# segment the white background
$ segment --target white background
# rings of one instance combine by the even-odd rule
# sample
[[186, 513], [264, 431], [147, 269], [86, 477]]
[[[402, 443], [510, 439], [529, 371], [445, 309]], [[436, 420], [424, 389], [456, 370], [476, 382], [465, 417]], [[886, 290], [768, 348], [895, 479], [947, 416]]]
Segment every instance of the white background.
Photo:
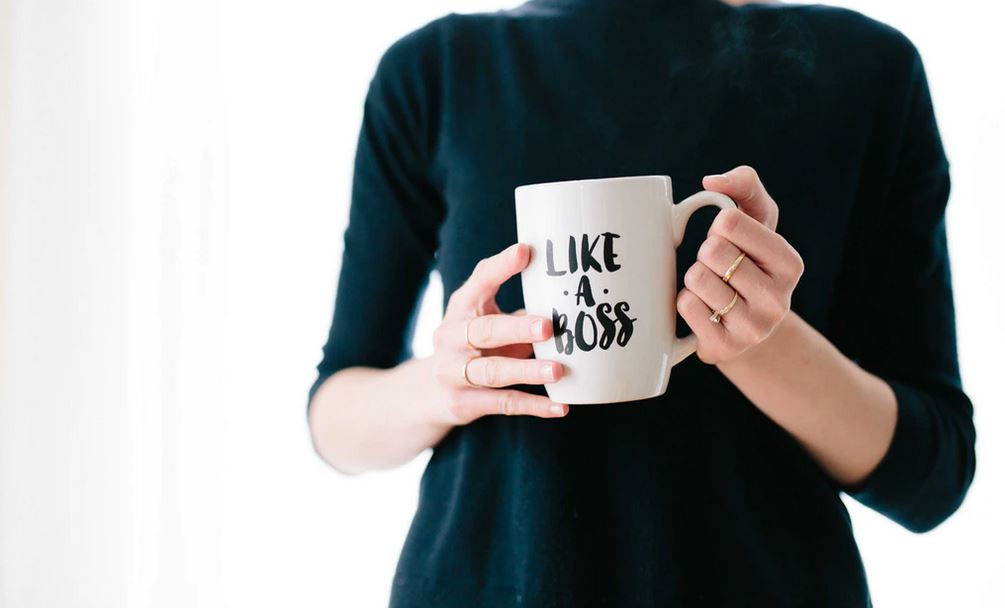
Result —
[[[305, 397], [329, 322], [363, 95], [381, 52], [395, 39], [441, 14], [498, 8], [490, 1], [179, 0], [0, 0], [0, 607], [380, 606], [386, 603], [392, 571], [413, 509], [424, 458], [397, 471], [348, 478], [328, 470], [311, 450], [304, 417]], [[964, 381], [977, 406], [978, 474], [967, 502], [955, 517], [929, 535], [914, 535], [854, 504], [850, 505], [877, 606], [1005, 606], [1005, 434], [999, 382], [1004, 340], [1002, 270], [1002, 142], [1005, 138], [1005, 89], [1001, 75], [1005, 48], [995, 2], [876, 0], [845, 3], [904, 30], [922, 49], [955, 180], [950, 222]], [[426, 353], [441, 291], [434, 285], [423, 313], [416, 349]]]

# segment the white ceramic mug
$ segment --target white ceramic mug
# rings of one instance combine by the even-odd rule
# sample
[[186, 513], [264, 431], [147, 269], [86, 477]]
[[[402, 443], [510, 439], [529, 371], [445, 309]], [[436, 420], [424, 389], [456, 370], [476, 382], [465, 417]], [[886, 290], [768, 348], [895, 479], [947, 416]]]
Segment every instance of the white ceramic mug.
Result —
[[671, 368], [697, 350], [695, 337], [676, 338], [676, 248], [680, 245], [687, 222], [695, 210], [710, 204], [724, 209], [736, 206], [728, 196], [705, 190], [673, 205], [671, 179], [667, 176], [638, 176], [545, 183], [520, 186], [515, 190], [518, 240], [532, 247], [531, 261], [521, 276], [526, 312], [552, 319], [555, 338], [533, 345], [537, 359], [560, 361], [566, 368], [562, 379], [545, 387], [550, 398], [556, 402], [580, 404], [634, 401], [662, 395], [667, 391]]

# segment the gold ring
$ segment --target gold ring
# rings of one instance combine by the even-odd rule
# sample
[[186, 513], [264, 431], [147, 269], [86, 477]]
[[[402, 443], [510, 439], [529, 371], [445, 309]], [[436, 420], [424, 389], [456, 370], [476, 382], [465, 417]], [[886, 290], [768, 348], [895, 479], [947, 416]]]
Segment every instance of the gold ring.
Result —
[[746, 256], [745, 252], [741, 252], [739, 255], [732, 263], [725, 272], [722, 278], [724, 283], [728, 283], [736, 271], [743, 260]]
[[480, 386], [470, 381], [468, 374], [468, 367], [469, 363], [475, 359], [479, 358], [478, 356], [474, 356], [465, 360], [465, 361], [462, 367], [462, 377], [465, 384], [469, 387], [475, 388], [479, 388]]
[[481, 350], [473, 344], [470, 339], [469, 334], [469, 330], [471, 323], [478, 317], [473, 317], [466, 322], [464, 329], [464, 333], [465, 341], [468, 347], [472, 350], [479, 351], [477, 350]]
[[734, 291], [734, 295], [730, 303], [723, 308], [713, 313], [709, 318], [710, 321], [717, 324], [720, 323], [721, 318], [727, 314], [734, 307], [738, 300], [738, 292]]

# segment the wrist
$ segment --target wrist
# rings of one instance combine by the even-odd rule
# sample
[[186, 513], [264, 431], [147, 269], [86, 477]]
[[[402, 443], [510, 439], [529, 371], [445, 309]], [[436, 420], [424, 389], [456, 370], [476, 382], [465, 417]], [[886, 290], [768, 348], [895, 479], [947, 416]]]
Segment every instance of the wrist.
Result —
[[778, 348], [785, 348], [786, 337], [792, 334], [792, 329], [799, 321], [798, 316], [791, 309], [781, 321], [765, 339], [735, 356], [726, 360], [717, 362], [716, 367], [727, 375], [731, 372], [758, 368], [778, 353]]
[[[444, 433], [456, 425], [449, 419], [449, 413], [444, 406], [445, 400], [443, 395], [444, 389], [436, 380], [435, 362], [432, 356], [413, 359], [404, 365], [409, 365], [409, 373], [413, 375], [412, 381], [403, 384], [408, 390], [402, 397], [402, 403], [417, 405], [408, 409], [409, 423], [416, 428], [430, 429], [439, 433]], [[422, 387], [418, 394], [414, 391], [414, 387]]]

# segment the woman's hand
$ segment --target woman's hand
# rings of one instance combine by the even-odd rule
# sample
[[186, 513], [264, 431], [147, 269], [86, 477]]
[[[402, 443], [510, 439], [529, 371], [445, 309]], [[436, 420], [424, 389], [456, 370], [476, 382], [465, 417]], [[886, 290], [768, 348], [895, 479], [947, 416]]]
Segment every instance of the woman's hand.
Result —
[[[778, 221], [778, 208], [751, 167], [740, 166], [722, 175], [706, 176], [703, 181], [704, 189], [730, 195], [740, 208], [721, 211], [713, 222], [706, 240], [700, 247], [696, 263], [689, 268], [684, 277], [685, 287], [678, 296], [677, 308], [698, 339], [698, 357], [706, 363], [719, 363], [733, 358], [766, 339], [789, 313], [791, 295], [803, 271], [802, 259], [792, 246], [774, 231]], [[741, 254], [746, 254], [726, 283], [723, 277]], [[713, 313], [727, 309], [718, 322], [711, 320]], [[735, 293], [736, 303], [729, 308]]]
[[568, 413], [568, 405], [553, 402], [546, 397], [504, 387], [519, 384], [542, 384], [554, 382], [562, 377], [563, 366], [557, 362], [531, 359], [532, 343], [552, 338], [551, 319], [520, 314], [503, 314], [494, 300], [498, 290], [505, 281], [525, 268], [530, 261], [530, 247], [525, 244], [516, 244], [495, 255], [480, 261], [467, 281], [451, 295], [442, 323], [435, 331], [432, 370], [440, 388], [434, 415], [438, 421], [454, 425], [468, 423], [482, 416], [494, 414], [560, 417]]

